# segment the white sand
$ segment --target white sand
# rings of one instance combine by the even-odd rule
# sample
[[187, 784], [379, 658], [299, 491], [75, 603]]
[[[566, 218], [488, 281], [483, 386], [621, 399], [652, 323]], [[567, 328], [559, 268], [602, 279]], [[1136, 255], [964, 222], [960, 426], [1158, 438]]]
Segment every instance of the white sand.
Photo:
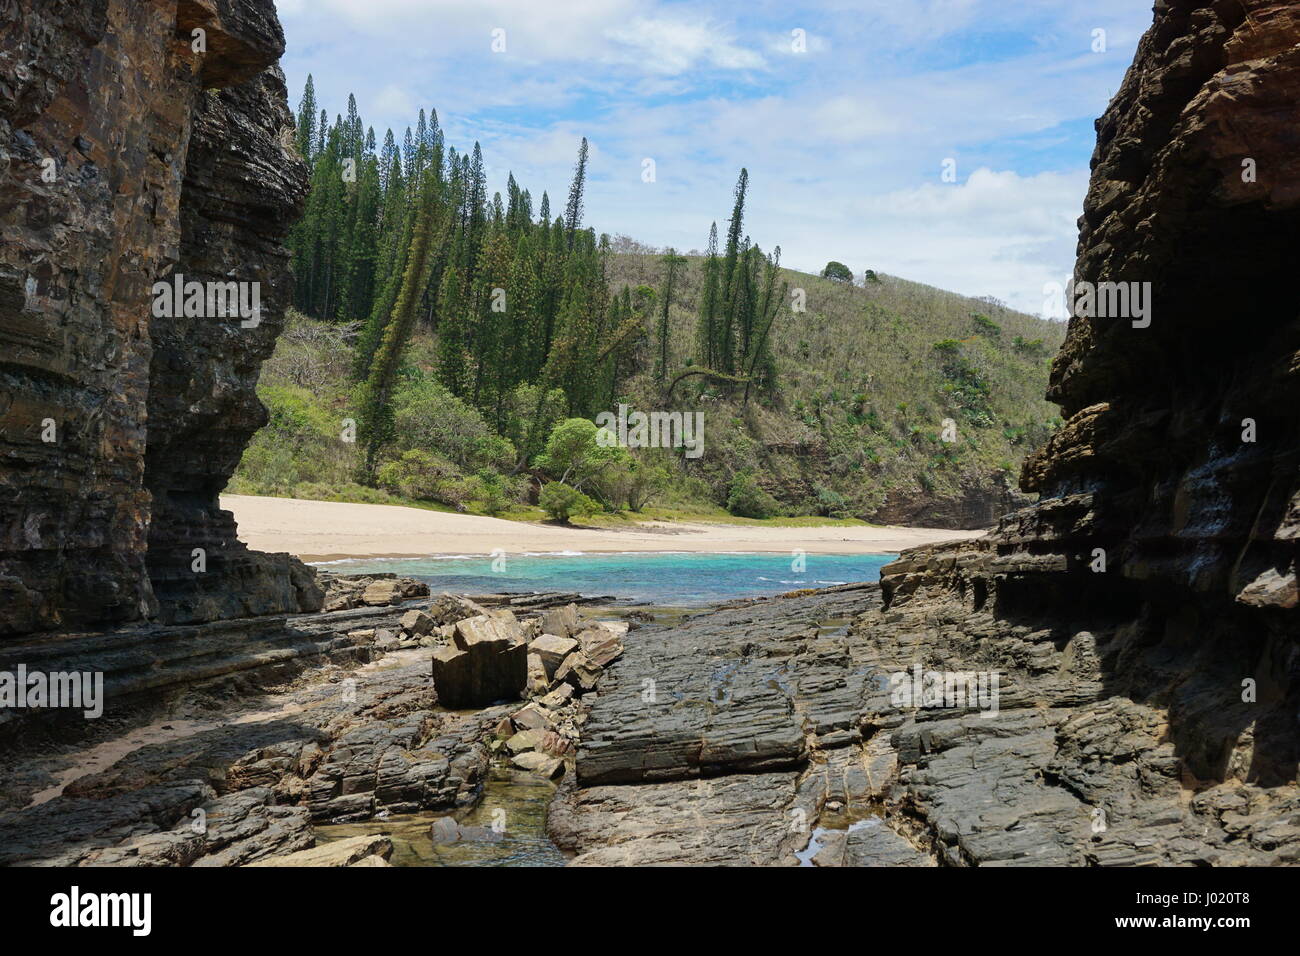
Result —
[[890, 553], [932, 542], [978, 537], [984, 532], [900, 527], [782, 527], [692, 523], [646, 523], [622, 529], [582, 529], [393, 506], [230, 495], [221, 497], [221, 506], [233, 512], [239, 526], [239, 537], [255, 550], [293, 553], [309, 562], [355, 557], [412, 557], [459, 554], [488, 556], [498, 548], [508, 553], [557, 552], [689, 551], [694, 552], [790, 552], [798, 548], [810, 553]]

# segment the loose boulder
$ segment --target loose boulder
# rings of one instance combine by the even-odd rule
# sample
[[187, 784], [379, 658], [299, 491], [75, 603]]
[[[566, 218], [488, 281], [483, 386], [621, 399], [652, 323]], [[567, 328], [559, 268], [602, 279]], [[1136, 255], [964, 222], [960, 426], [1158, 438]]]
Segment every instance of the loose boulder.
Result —
[[557, 635], [561, 637], [570, 637], [579, 630], [578, 618], [576, 605], [571, 603], [566, 606], [549, 610], [544, 613], [541, 620], [541, 628], [543, 633]]
[[530, 644], [530, 653], [537, 655], [545, 666], [547, 677], [551, 679], [567, 656], [579, 648], [579, 642], [573, 639], [549, 633], [544, 633]]
[[429, 633], [433, 628], [435, 623], [433, 619], [423, 611], [417, 609], [407, 612], [400, 620], [400, 628], [409, 635], [423, 636]]
[[432, 660], [432, 676], [440, 704], [453, 710], [485, 706], [496, 701], [519, 698], [525, 687], [528, 675], [528, 648], [519, 625], [512, 615], [489, 616], [481, 615], [457, 621], [453, 630], [451, 643], [435, 650]]
[[623, 654], [623, 646], [617, 634], [602, 625], [583, 631], [578, 638], [583, 653], [587, 660], [601, 668], [606, 667]]

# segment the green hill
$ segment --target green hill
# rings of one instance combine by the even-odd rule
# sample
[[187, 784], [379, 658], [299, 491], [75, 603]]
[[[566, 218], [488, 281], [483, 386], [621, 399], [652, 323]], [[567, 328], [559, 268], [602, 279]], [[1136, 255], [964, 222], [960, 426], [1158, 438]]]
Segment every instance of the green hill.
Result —
[[[779, 311], [771, 336], [779, 383], [775, 394], [743, 406], [707, 387], [677, 390], [674, 397], [682, 410], [705, 410], [707, 453], [690, 464], [722, 501], [731, 476], [748, 468], [761, 486], [790, 509], [859, 517], [879, 522], [975, 527], [985, 525], [1013, 503], [1012, 491], [1023, 456], [1044, 442], [1057, 423], [1056, 408], [1043, 399], [1050, 360], [1064, 338], [1065, 326], [1014, 311], [994, 301], [973, 299], [884, 274], [864, 287], [783, 269], [782, 280], [805, 293], [806, 312]], [[703, 272], [701, 258], [691, 256], [674, 292], [670, 321], [673, 372], [682, 370], [690, 360]], [[612, 258], [610, 285], [659, 288], [663, 267], [658, 254], [622, 252]], [[657, 391], [645, 370], [628, 381], [627, 390], [637, 404], [655, 408]], [[941, 441], [945, 418], [955, 426], [956, 442]]]
[[[762, 499], [761, 513], [860, 518], [875, 522], [961, 527], [983, 527], [1016, 503], [1015, 478], [1021, 461], [1056, 426], [1055, 407], [1043, 400], [1049, 361], [1063, 338], [1065, 326], [885, 274], [865, 287], [782, 269], [782, 279], [805, 294], [806, 311], [779, 310], [771, 334], [777, 385], [773, 392], [756, 392], [747, 403], [697, 375], [681, 379], [668, 403], [652, 376], [655, 315], [664, 266], [656, 253], [611, 253], [606, 276], [614, 293], [628, 287], [645, 301], [644, 332], [620, 387], [620, 400], [643, 410], [702, 412], [705, 417], [705, 451], [697, 460], [674, 455], [668, 481], [654, 502], [678, 513], [721, 513], [739, 480]], [[445, 392], [435, 381], [439, 339], [424, 326], [415, 332], [406, 353], [397, 400], [399, 435], [387, 461], [415, 452], [434, 455], [377, 488], [356, 484], [360, 461], [356, 445], [339, 440], [340, 424], [356, 415], [356, 390], [348, 372], [356, 346], [356, 326], [316, 321], [291, 311], [289, 325], [264, 369], [258, 392], [271, 411], [271, 422], [252, 442], [231, 487], [245, 493], [371, 501], [411, 501], [532, 517], [541, 473], [511, 457], [480, 414]], [[679, 272], [670, 312], [669, 379], [690, 370], [704, 260], [690, 256]], [[951, 421], [956, 442], [941, 441], [945, 418]]]

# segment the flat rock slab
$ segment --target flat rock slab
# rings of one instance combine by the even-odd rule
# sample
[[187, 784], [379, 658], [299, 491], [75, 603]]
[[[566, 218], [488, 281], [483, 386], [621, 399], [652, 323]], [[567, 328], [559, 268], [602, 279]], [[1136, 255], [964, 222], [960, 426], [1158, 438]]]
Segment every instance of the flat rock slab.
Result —
[[718, 778], [629, 786], [600, 786], [565, 792], [553, 803], [547, 829], [558, 844], [577, 853], [572, 865], [656, 865], [677, 864], [724, 865], [796, 865], [795, 853], [807, 843], [807, 832], [800, 832], [800, 820], [807, 818], [809, 807], [799, 805], [799, 773], [743, 774]]
[[253, 867], [341, 867], [358, 865], [373, 866], [383, 866], [393, 850], [393, 845], [387, 835], [363, 835], [326, 843], [307, 849], [288, 854], [270, 857], [248, 864]]
[[833, 624], [864, 608], [871, 588], [746, 606], [697, 616], [677, 626], [641, 629], [601, 680], [600, 692], [584, 730], [576, 767], [581, 785], [670, 780], [709, 774], [801, 768], [807, 761], [809, 735], [842, 733], [846, 739], [857, 736], [854, 728], [866, 674]]

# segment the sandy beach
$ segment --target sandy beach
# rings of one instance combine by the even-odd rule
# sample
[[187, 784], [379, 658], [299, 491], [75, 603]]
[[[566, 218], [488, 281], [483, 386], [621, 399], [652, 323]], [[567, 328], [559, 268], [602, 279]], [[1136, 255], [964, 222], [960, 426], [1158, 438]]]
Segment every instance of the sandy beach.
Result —
[[239, 538], [255, 549], [272, 552], [288, 551], [310, 562], [363, 557], [414, 557], [452, 554], [487, 555], [499, 548], [507, 553], [560, 552], [691, 551], [788, 552], [799, 548], [811, 553], [850, 554], [890, 553], [932, 542], [977, 537], [984, 532], [900, 527], [781, 527], [694, 523], [649, 523], [622, 529], [572, 528], [394, 506], [228, 495], [221, 498], [222, 507], [233, 512], [239, 526]]

